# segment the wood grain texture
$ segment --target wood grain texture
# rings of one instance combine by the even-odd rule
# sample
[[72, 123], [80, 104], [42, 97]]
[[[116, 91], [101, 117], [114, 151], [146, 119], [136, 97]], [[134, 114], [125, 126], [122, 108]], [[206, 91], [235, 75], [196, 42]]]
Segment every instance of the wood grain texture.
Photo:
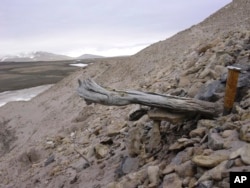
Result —
[[210, 102], [198, 100], [197, 99], [181, 97], [169, 95], [165, 95], [154, 93], [131, 90], [122, 91], [120, 90], [109, 90], [102, 87], [96, 83], [91, 79], [87, 79], [83, 81], [78, 80], [79, 84], [77, 91], [80, 97], [81, 97], [85, 100], [87, 104], [96, 103], [113, 106], [122, 106], [132, 104], [139, 104], [147, 106], [167, 109], [171, 112], [192, 112], [199, 113], [203, 115], [212, 117], [217, 116], [222, 112], [222, 108], [218, 104]]

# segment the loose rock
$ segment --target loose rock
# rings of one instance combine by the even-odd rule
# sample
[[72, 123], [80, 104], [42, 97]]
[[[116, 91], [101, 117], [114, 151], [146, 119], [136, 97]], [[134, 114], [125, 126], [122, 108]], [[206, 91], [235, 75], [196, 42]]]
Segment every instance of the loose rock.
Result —
[[95, 151], [96, 158], [98, 159], [102, 159], [102, 158], [106, 157], [109, 152], [109, 147], [105, 145], [101, 144], [99, 144], [94, 147]]
[[175, 172], [182, 178], [195, 176], [193, 175], [196, 173], [196, 169], [194, 164], [193, 164], [191, 160], [190, 160], [188, 161], [187, 161], [180, 165], [177, 165], [175, 168]]
[[182, 188], [182, 181], [180, 179], [177, 174], [173, 173], [171, 174], [169, 174], [164, 177], [162, 187], [165, 188]]
[[211, 149], [215, 150], [219, 150], [224, 148], [224, 142], [222, 138], [218, 133], [210, 131], [208, 135], [208, 147]]
[[159, 174], [160, 176], [159, 171], [159, 167], [157, 166], [149, 166], [147, 170], [148, 176], [150, 183], [148, 186], [149, 187], [156, 187], [158, 185], [159, 181]]
[[196, 129], [192, 130], [189, 134], [190, 137], [197, 137], [197, 136], [201, 138], [205, 135], [207, 129], [204, 127], [199, 127]]

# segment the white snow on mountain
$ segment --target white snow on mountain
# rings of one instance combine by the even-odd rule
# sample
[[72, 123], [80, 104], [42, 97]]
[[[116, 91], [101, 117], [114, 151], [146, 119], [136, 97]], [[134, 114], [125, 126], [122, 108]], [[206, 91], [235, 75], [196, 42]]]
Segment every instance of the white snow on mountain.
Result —
[[21, 62], [38, 61], [52, 61], [65, 60], [69, 60], [73, 58], [65, 55], [60, 55], [47, 52], [39, 51], [34, 51], [32, 52], [25, 53], [21, 53], [14, 55], [7, 55], [3, 57], [0, 58], [0, 61], [3, 62]]

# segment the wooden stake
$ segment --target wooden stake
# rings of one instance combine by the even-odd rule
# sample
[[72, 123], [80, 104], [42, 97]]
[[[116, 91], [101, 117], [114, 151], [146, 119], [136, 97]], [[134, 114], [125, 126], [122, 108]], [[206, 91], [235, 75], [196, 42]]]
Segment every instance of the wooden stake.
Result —
[[232, 66], [228, 66], [228, 75], [227, 79], [225, 95], [224, 100], [224, 108], [223, 115], [227, 115], [230, 114], [234, 103], [237, 90], [237, 86], [239, 74], [241, 70], [240, 68]]

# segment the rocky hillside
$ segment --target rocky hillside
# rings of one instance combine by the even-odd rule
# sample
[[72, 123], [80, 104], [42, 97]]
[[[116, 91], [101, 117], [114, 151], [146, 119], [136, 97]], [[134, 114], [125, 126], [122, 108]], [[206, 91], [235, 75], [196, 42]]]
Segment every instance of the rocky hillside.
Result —
[[[0, 109], [0, 187], [79, 187], [106, 188], [159, 187], [167, 188], [190, 187], [208, 188], [215, 187], [229, 187], [229, 171], [250, 171], [250, 137], [249, 132], [250, 124], [250, 16], [248, 12], [250, 5], [249, 0], [234, 0], [233, 2], [199, 24], [179, 33], [171, 38], [154, 44], [135, 55], [130, 57], [120, 58], [98, 59], [97, 62], [71, 75], [31, 101], [10, 103]], [[186, 97], [190, 97], [217, 103], [222, 106], [228, 65], [238, 66], [242, 69], [238, 85], [238, 93], [232, 113], [226, 116], [219, 115], [216, 119], [205, 119], [197, 114], [191, 118], [180, 118], [175, 122], [161, 121], [159, 130], [155, 128], [154, 123], [147, 115], [136, 121], [129, 121], [128, 115], [139, 108], [136, 104], [123, 107], [104, 106], [97, 104], [88, 105], [76, 94], [77, 79], [85, 79], [90, 77], [103, 86], [118, 89], [134, 89]]]

